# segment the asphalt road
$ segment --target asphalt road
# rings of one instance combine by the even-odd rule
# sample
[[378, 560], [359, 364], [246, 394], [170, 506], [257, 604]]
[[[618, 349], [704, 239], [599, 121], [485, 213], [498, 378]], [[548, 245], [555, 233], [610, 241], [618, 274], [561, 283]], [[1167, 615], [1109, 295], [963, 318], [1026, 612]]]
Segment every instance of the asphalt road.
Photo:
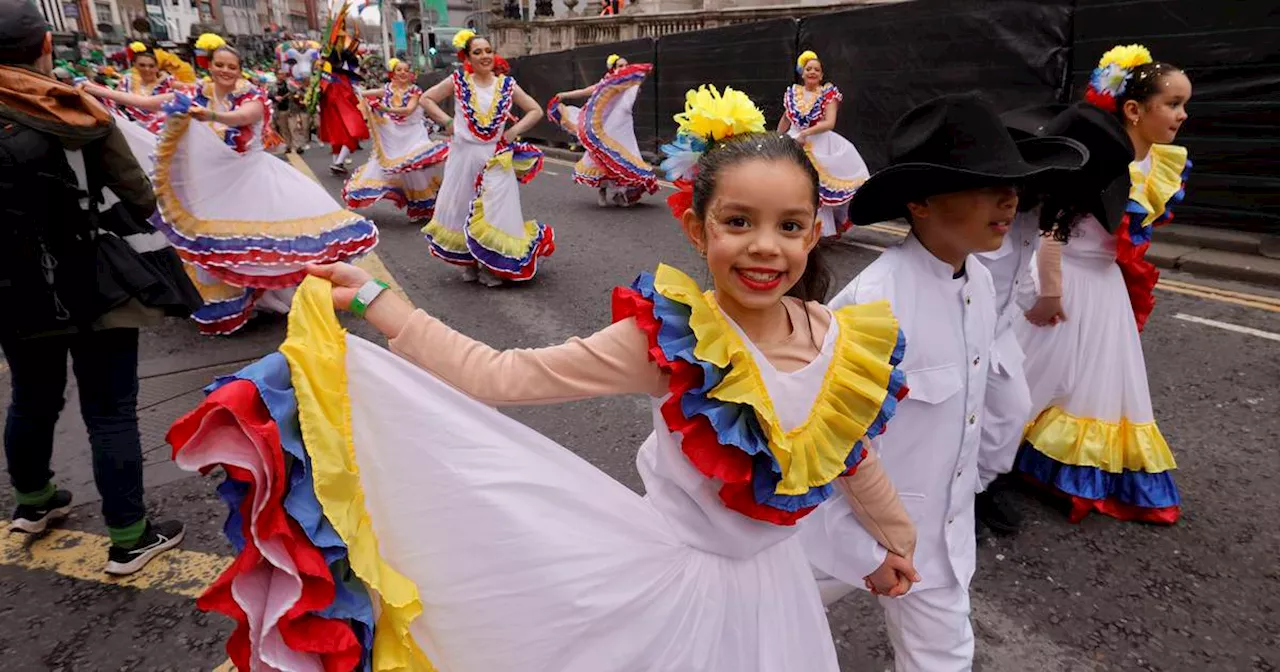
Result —
[[[1177, 477], [1184, 499], [1184, 519], [1172, 529], [1120, 522], [1096, 516], [1072, 526], [1051, 506], [1025, 495], [1026, 530], [1014, 539], [982, 538], [973, 595], [978, 670], [1274, 670], [1280, 663], [1280, 453], [1280, 308], [1271, 292], [1168, 274], [1165, 278], [1203, 286], [1179, 293], [1163, 290], [1143, 338], [1157, 418], [1179, 461]], [[185, 474], [171, 466], [162, 433], [177, 416], [195, 405], [207, 380], [273, 349], [283, 337], [283, 320], [263, 317], [231, 339], [205, 339], [189, 324], [177, 321], [144, 334], [142, 419], [147, 461], [148, 503], [157, 516], [181, 517], [190, 529], [183, 551], [122, 586], [98, 573], [105, 554], [83, 430], [72, 393], [56, 440], [58, 481], [76, 491], [79, 506], [63, 531], [39, 540], [0, 536], [0, 670], [208, 670], [223, 664], [227, 620], [198, 612], [192, 599], [226, 561], [231, 550], [219, 531], [226, 512], [212, 490], [217, 478]], [[545, 173], [522, 191], [525, 213], [555, 226], [558, 249], [532, 282], [496, 290], [461, 282], [457, 270], [429, 257], [417, 228], [391, 207], [371, 210], [383, 233], [377, 254], [411, 299], [461, 331], [499, 348], [536, 347], [591, 332], [609, 323], [609, 290], [663, 261], [702, 277], [698, 259], [682, 238], [659, 195], [630, 210], [600, 210], [591, 191], [571, 184], [569, 166], [549, 161]], [[506, 411], [638, 489], [633, 453], [651, 429], [646, 400], [621, 398]], [[876, 605], [857, 594], [830, 609], [844, 671], [890, 669], [891, 653]], [[844, 283], [873, 259], [878, 251], [846, 240], [828, 248], [837, 279]], [[315, 148], [304, 158], [335, 195], [342, 184], [323, 170], [326, 158]], [[1274, 308], [1244, 307], [1223, 291], [1239, 293]], [[364, 325], [348, 321], [354, 332], [373, 338]], [[0, 507], [13, 505], [8, 490], [0, 493]], [[1221, 322], [1259, 331], [1251, 334], [1223, 327]]]

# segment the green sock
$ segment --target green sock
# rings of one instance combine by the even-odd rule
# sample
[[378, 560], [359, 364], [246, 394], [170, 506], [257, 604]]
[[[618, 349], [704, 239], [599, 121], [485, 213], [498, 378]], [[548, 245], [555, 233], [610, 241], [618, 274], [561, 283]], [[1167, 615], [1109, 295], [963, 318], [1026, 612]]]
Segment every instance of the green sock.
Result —
[[109, 536], [113, 545], [124, 548], [132, 548], [138, 544], [146, 528], [146, 517], [132, 524], [124, 527], [108, 527]]
[[29, 493], [24, 493], [15, 491], [15, 500], [19, 505], [34, 506], [38, 507], [44, 505], [53, 497], [56, 492], [56, 488], [52, 482], [48, 482], [43, 488], [37, 491]]

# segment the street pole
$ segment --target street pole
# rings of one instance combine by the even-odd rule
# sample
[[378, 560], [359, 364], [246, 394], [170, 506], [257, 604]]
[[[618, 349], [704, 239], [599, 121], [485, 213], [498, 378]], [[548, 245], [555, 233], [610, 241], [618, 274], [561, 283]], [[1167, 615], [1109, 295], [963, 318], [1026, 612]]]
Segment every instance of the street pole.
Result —
[[383, 63], [385, 68], [394, 54], [394, 47], [390, 37], [391, 33], [390, 28], [392, 6], [390, 0], [379, 0], [379, 6], [381, 17], [380, 21], [383, 45]]

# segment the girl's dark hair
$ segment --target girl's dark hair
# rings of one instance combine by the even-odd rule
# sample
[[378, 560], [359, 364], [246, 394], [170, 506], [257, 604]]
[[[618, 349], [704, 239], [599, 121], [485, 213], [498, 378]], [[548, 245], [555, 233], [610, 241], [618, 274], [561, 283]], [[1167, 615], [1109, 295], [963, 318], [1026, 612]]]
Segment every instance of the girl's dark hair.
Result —
[[1182, 72], [1182, 70], [1171, 64], [1160, 62], [1152, 62], [1137, 66], [1133, 70], [1123, 93], [1116, 98], [1115, 114], [1122, 122], [1126, 121], [1124, 110], [1125, 102], [1132, 100], [1140, 104], [1145, 103], [1158, 93], [1164, 78], [1172, 74]]
[[483, 39], [488, 42], [487, 37], [477, 34], [467, 39], [464, 44], [462, 51], [463, 55], [469, 56], [473, 44], [476, 40]]
[[158, 57], [152, 48], [148, 47], [146, 50], [139, 52], [134, 52], [132, 58], [135, 62], [138, 58], [142, 58], [144, 57], [149, 58], [158, 64]]
[[1054, 240], [1066, 245], [1073, 234], [1074, 226], [1079, 220], [1081, 215], [1086, 214], [1078, 205], [1079, 199], [1073, 196], [1064, 196], [1060, 194], [1056, 194], [1047, 197], [1040, 202], [1041, 207], [1039, 219], [1039, 229]]
[[[799, 167], [809, 178], [812, 188], [811, 202], [816, 213], [819, 207], [819, 175], [801, 146], [789, 136], [775, 133], [760, 132], [736, 135], [719, 141], [713, 141], [698, 162], [693, 185], [692, 209], [697, 216], [705, 221], [707, 210], [716, 189], [718, 177], [723, 170], [748, 160], [787, 161]], [[819, 246], [815, 245], [808, 256], [806, 268], [800, 279], [786, 294], [805, 301], [825, 301], [831, 285], [831, 278]]]

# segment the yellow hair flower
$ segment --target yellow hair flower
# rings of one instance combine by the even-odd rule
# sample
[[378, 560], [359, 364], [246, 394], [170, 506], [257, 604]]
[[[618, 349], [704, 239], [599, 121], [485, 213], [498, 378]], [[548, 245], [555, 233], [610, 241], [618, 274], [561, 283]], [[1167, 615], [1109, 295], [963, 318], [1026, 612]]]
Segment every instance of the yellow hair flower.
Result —
[[226, 41], [219, 35], [212, 33], [204, 33], [199, 36], [195, 44], [195, 48], [209, 52], [211, 52], [221, 47], [226, 45]]
[[463, 29], [454, 35], [452, 42], [454, 48], [460, 50], [466, 47], [466, 42], [477, 35], [474, 31], [467, 29]]
[[679, 131], [708, 139], [721, 139], [739, 134], [763, 131], [765, 122], [763, 115], [746, 94], [729, 87], [721, 94], [714, 85], [702, 85], [696, 90], [691, 90], [686, 93], [685, 111], [673, 117], [679, 126]]
[[618, 54], [611, 54], [607, 57], [606, 62], [607, 68], [612, 69], [617, 61], [621, 58]]
[[393, 72], [401, 62], [398, 58], [394, 58], [389, 59], [387, 63], [387, 68], [389, 72]]
[[1125, 69], [1131, 69], [1154, 61], [1149, 51], [1145, 46], [1138, 44], [1130, 45], [1118, 45], [1104, 53], [1097, 66], [1102, 67], [1113, 64]]
[[802, 69], [809, 61], [818, 59], [818, 55], [812, 50], [807, 50], [802, 52], [797, 59], [797, 68]]
[[139, 41], [135, 41], [128, 44], [129, 48], [132, 52], [137, 53], [145, 52], [147, 49], [145, 44]]
[[328, 73], [332, 73], [333, 68], [331, 62], [325, 61], [322, 68], [323, 72]]

